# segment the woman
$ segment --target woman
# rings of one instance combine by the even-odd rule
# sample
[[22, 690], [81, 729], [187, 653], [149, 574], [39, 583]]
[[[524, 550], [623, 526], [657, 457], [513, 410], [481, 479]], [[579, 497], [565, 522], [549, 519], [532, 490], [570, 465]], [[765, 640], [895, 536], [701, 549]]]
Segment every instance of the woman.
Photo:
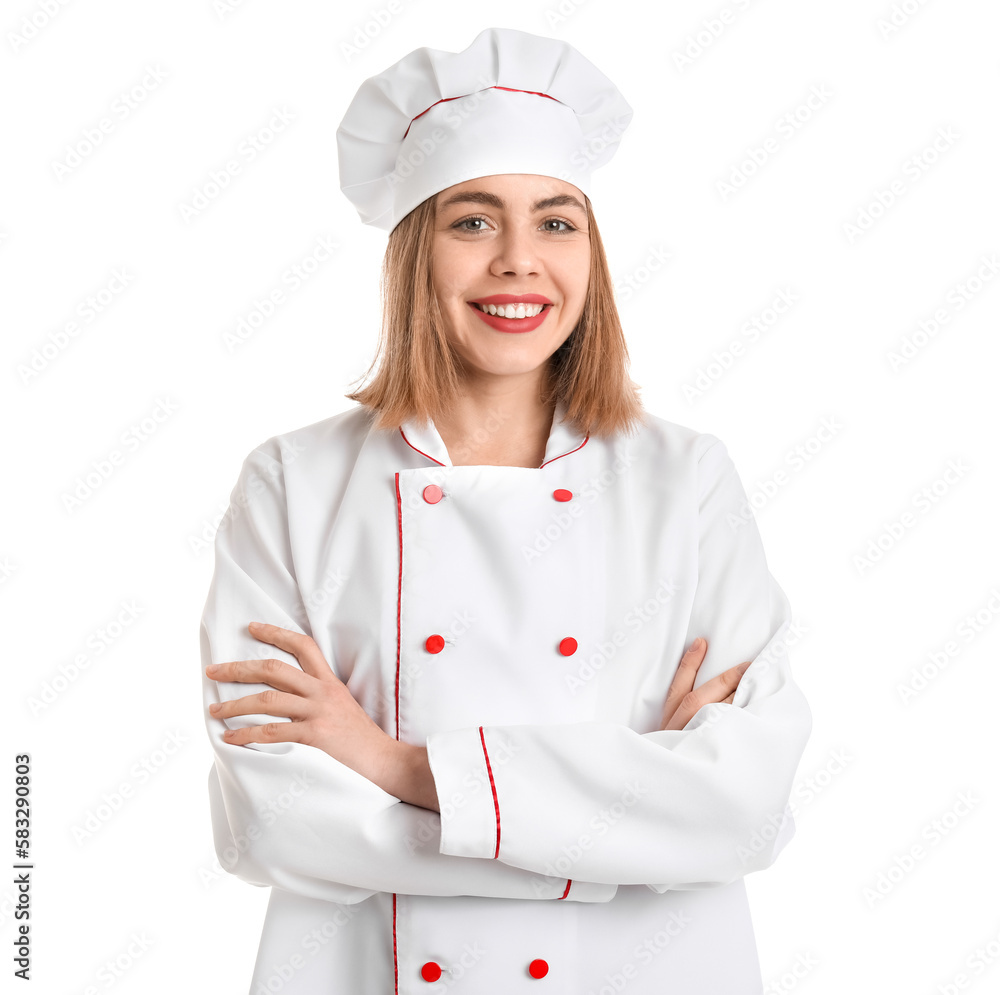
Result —
[[[224, 866], [248, 882], [273, 888], [250, 991], [309, 993], [513, 992], [760, 993], [761, 980], [742, 876], [770, 865], [793, 833], [787, 799], [812, 718], [787, 666], [789, 604], [770, 574], [737, 472], [719, 439], [644, 413], [626, 373], [627, 355], [587, 187], [590, 170], [608, 160], [631, 112], [609, 81], [567, 44], [507, 29], [487, 29], [461, 54], [419, 49], [361, 87], [339, 130], [342, 186], [365, 221], [387, 228], [382, 364], [352, 410], [267, 440], [247, 456], [216, 540], [216, 568], [201, 624], [207, 726], [216, 758], [209, 782], [217, 853]], [[506, 140], [519, 133], [547, 136], [545, 143]]]

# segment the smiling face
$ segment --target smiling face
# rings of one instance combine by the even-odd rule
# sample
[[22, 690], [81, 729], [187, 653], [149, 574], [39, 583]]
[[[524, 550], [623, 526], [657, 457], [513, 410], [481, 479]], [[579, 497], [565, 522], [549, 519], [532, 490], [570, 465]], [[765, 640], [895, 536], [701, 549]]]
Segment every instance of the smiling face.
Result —
[[468, 376], [508, 376], [542, 372], [549, 358], [572, 332], [582, 313], [587, 292], [591, 252], [584, 198], [578, 187], [553, 177], [531, 174], [500, 174], [467, 180], [438, 193], [432, 254], [432, 282], [445, 324], [446, 336], [462, 360]]

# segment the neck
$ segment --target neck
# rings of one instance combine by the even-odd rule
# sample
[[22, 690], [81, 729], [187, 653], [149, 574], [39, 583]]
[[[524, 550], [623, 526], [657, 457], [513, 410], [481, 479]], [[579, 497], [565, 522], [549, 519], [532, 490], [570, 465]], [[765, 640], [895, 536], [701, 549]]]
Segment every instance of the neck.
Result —
[[537, 467], [542, 463], [556, 405], [554, 401], [543, 402], [541, 395], [545, 377], [534, 371], [523, 376], [467, 377], [459, 394], [450, 406], [435, 417], [435, 425], [448, 450], [453, 465], [490, 464]]

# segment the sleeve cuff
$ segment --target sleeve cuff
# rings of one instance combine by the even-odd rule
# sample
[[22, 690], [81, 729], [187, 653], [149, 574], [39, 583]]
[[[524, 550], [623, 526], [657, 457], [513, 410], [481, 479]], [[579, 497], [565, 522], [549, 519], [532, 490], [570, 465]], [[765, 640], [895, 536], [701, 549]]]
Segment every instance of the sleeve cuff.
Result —
[[512, 756], [510, 745], [495, 741], [496, 733], [492, 729], [488, 736], [481, 726], [431, 734], [426, 741], [428, 760], [434, 780], [440, 812], [441, 828], [440, 853], [449, 855], [492, 859], [498, 857], [502, 831], [501, 810], [494, 780], [496, 768]]

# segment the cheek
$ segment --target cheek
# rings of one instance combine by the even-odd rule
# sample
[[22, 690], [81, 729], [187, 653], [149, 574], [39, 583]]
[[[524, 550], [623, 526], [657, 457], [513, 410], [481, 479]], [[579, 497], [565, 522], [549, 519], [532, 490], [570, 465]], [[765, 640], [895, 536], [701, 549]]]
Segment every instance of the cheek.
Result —
[[469, 289], [471, 285], [468, 273], [470, 267], [468, 254], [446, 252], [435, 254], [432, 284], [443, 305], [449, 307], [457, 307], [463, 303], [464, 295]]
[[590, 255], [588, 249], [565, 257], [560, 260], [560, 281], [567, 297], [574, 299], [581, 306], [587, 294], [589, 279]]

